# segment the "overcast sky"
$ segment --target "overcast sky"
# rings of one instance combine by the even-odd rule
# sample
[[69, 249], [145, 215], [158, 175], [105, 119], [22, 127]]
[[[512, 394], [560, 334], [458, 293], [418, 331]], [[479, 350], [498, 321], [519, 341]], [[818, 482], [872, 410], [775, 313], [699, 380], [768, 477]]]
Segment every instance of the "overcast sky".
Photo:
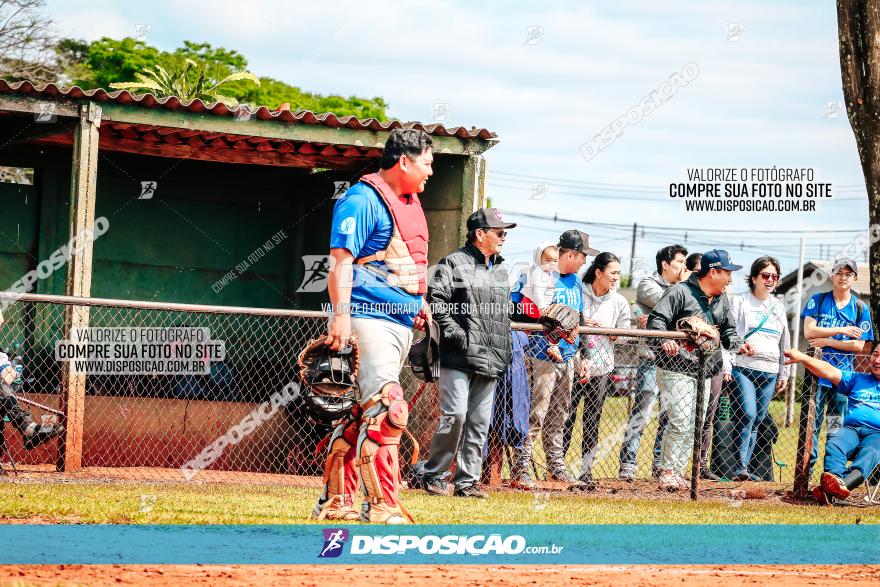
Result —
[[[799, 233], [747, 233], [759, 229], [807, 232], [810, 258], [818, 256], [820, 242], [835, 251], [855, 233], [810, 234], [811, 230], [867, 228], [867, 207], [855, 144], [845, 112], [836, 111], [842, 101], [834, 2], [819, 1], [739, 2], [676, 1], [530, 2], [397, 2], [165, 1], [92, 1], [85, 4], [49, 0], [49, 9], [63, 34], [86, 39], [133, 36], [138, 24], [151, 25], [146, 42], [170, 51], [185, 40], [202, 41], [238, 50], [249, 59], [249, 69], [314, 92], [383, 97], [390, 105], [390, 117], [431, 122], [445, 114], [444, 124], [486, 127], [498, 134], [500, 142], [487, 153], [491, 201], [514, 218], [514, 212], [530, 212], [604, 223], [671, 227], [675, 230], [648, 229], [638, 240], [636, 257], [651, 258], [659, 246], [686, 238], [681, 228], [744, 231], [735, 233], [689, 231], [685, 245], [694, 250], [726, 246], [737, 261], [748, 263], [762, 251], [779, 255], [785, 272], [795, 269]], [[666, 184], [684, 178], [687, 167], [775, 167], [816, 168], [816, 178], [833, 183], [836, 200], [821, 202], [817, 213], [689, 213], [665, 194]], [[581, 146], [689, 63], [696, 76], [588, 161], [582, 154]], [[522, 217], [505, 248], [512, 259], [525, 259], [538, 239], [555, 237], [573, 224]], [[631, 228], [583, 225], [598, 247], [629, 258]], [[531, 199], [535, 185], [549, 184], [544, 199]]]

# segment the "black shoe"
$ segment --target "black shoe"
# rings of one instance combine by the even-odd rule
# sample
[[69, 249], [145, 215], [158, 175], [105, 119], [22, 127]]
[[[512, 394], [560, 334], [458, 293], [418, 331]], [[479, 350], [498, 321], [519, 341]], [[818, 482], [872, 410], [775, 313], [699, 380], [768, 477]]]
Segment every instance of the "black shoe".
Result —
[[592, 479], [591, 474], [587, 473], [581, 475], [578, 479], [576, 484], [572, 484], [569, 488], [569, 490], [574, 491], [594, 491], [598, 486], [596, 482]]
[[571, 475], [566, 469], [558, 469], [551, 470], [549, 476], [552, 481], [558, 481], [573, 484], [578, 482], [576, 478]]
[[717, 482], [721, 480], [719, 476], [715, 474], [709, 469], [701, 469], [700, 476], [701, 479], [706, 480]]
[[732, 481], [739, 482], [754, 481], [753, 477], [749, 473], [743, 472], [733, 474]]
[[475, 484], [465, 486], [456, 488], [453, 495], [456, 497], [461, 497], [483, 499], [488, 499], [489, 495], [487, 492], [483, 491]]
[[23, 445], [26, 450], [31, 450], [39, 446], [64, 433], [64, 427], [60, 423], [37, 425], [35, 422], [32, 427], [27, 428], [30, 433], [23, 433]]
[[447, 496], [451, 493], [451, 489], [448, 483], [443, 478], [424, 478], [422, 482], [423, 484], [423, 489], [428, 493], [432, 495]]

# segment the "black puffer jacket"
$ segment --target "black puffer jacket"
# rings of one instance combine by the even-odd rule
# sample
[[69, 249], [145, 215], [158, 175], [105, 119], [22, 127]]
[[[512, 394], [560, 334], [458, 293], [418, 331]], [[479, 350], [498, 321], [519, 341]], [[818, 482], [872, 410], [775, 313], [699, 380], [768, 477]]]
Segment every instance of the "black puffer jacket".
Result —
[[507, 272], [501, 257], [496, 254], [491, 261], [491, 268], [485, 264], [485, 255], [471, 243], [441, 259], [429, 281], [427, 296], [433, 316], [441, 328], [440, 366], [495, 378], [500, 378], [512, 360], [509, 311], [509, 286]]

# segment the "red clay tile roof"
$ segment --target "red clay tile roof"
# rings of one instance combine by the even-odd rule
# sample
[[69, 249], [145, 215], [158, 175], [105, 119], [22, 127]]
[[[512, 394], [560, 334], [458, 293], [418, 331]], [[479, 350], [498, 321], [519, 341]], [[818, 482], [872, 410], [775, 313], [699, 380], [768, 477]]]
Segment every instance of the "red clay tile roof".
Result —
[[[222, 103], [207, 104], [198, 99], [184, 102], [175, 97], [158, 98], [149, 93], [136, 95], [124, 90], [109, 92], [103, 89], [84, 90], [76, 86], [66, 88], [51, 84], [36, 86], [29, 81], [11, 82], [0, 79], [0, 93], [10, 93], [45, 98], [89, 99], [99, 102], [112, 102], [122, 104], [135, 104], [148, 108], [162, 108], [176, 111], [185, 110], [198, 113], [207, 112], [215, 115], [232, 117], [248, 107], [243, 105], [233, 109]], [[381, 122], [373, 118], [362, 120], [354, 116], [337, 116], [332, 113], [315, 113], [307, 110], [292, 112], [288, 110], [271, 110], [264, 105], [254, 110], [248, 110], [252, 118], [328, 126], [335, 128], [343, 127], [359, 130], [391, 130], [397, 128], [409, 128], [424, 129], [429, 135], [484, 140], [495, 139], [498, 135], [485, 129], [458, 127], [447, 128], [440, 124], [424, 124], [417, 122], [401, 122], [397, 121]]]

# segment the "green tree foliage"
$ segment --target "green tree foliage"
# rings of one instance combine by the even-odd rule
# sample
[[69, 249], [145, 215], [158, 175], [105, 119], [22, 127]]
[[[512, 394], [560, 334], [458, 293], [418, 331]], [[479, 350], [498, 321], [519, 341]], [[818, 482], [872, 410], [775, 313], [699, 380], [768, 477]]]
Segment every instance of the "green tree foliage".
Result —
[[[139, 40], [128, 38], [118, 40], [105, 37], [90, 43], [66, 38], [58, 44], [59, 61], [66, 63], [66, 74], [70, 83], [86, 88], [110, 88], [110, 83], [129, 82], [139, 79], [137, 74], [144, 75], [148, 69], [158, 73], [155, 66], [160, 65], [168, 72], [185, 70], [188, 58], [204, 67], [205, 87], [211, 87], [228, 76], [246, 69], [248, 60], [237, 51], [202, 43], [184, 41], [183, 46], [170, 52], [161, 51]], [[333, 112], [339, 116], [354, 115], [363, 118], [387, 119], [387, 104], [381, 97], [367, 98], [353, 96], [323, 95], [309, 92], [270, 77], [259, 77], [259, 87], [247, 79], [225, 83], [222, 88], [222, 95], [252, 106], [266, 106], [273, 109], [284, 103], [289, 103], [292, 110], [311, 110], [317, 112]]]

